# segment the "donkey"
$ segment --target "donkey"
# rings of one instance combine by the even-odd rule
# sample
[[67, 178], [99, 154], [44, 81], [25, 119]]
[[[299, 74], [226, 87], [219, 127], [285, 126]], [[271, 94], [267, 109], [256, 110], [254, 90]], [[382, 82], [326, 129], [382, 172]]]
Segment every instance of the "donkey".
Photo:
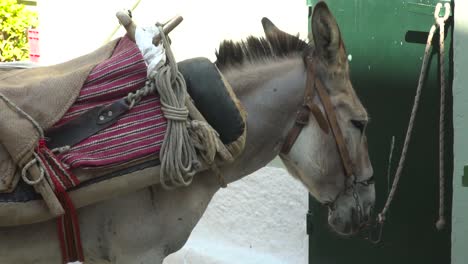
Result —
[[[314, 197], [329, 208], [329, 224], [338, 234], [349, 235], [358, 232], [370, 218], [375, 198], [372, 167], [368, 155], [365, 130], [369, 117], [352, 87], [344, 44], [336, 21], [325, 3], [319, 2], [314, 9], [312, 17], [312, 29], [313, 43], [308, 44], [297, 37], [283, 32], [267, 19], [262, 20], [266, 38], [250, 37], [247, 41], [236, 43], [227, 40], [221, 44], [217, 54], [217, 64], [248, 112], [246, 148], [236, 161], [220, 169], [228, 183], [236, 181], [268, 164], [272, 159], [279, 155], [291, 175], [303, 183]], [[165, 257], [181, 248], [187, 240], [192, 230], [202, 216], [212, 197], [220, 188], [217, 180], [210, 171], [199, 174], [189, 187], [166, 191], [157, 185], [126, 195], [79, 209], [79, 219], [86, 263], [162, 263]], [[42, 223], [16, 227], [0, 228], [0, 263], [61, 263], [61, 258], [54, 220]], [[290, 129], [295, 125], [296, 113], [303, 105], [308, 70], [304, 58], [312, 58], [316, 76], [320, 79], [331, 101], [353, 168], [353, 175], [347, 177], [333, 133], [326, 133], [329, 124], [328, 120], [318, 120], [312, 114], [288, 152], [281, 152]], [[314, 96], [313, 101], [323, 111], [322, 101]]]

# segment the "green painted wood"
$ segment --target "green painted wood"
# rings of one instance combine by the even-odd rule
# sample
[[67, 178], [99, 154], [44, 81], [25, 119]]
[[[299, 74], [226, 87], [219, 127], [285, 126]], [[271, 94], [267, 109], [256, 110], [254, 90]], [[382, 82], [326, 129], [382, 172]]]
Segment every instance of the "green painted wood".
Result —
[[[368, 110], [371, 118], [368, 130], [369, 151], [376, 179], [377, 200], [376, 207], [380, 211], [385, 201], [390, 185], [386, 176], [389, 151], [392, 135], [396, 138], [391, 177], [393, 176], [399, 159], [414, 98], [428, 32], [434, 20], [433, 15], [427, 12], [427, 6], [433, 6], [438, 2], [433, 0], [393, 1], [355, 0], [327, 0], [328, 5], [338, 20], [350, 60], [351, 78], [357, 93]], [[437, 48], [433, 48], [428, 75], [423, 91], [413, 135], [398, 191], [390, 209], [383, 233], [383, 241], [375, 246], [362, 237], [343, 238], [333, 233], [327, 225], [327, 210], [311, 199], [311, 224], [309, 263], [326, 264], [376, 264], [410, 263], [415, 264], [450, 263], [451, 226], [439, 233], [435, 228], [438, 212], [438, 135], [439, 89]], [[446, 213], [450, 222], [453, 149], [452, 94], [448, 91], [446, 121], [447, 125], [445, 157], [447, 196]], [[446, 26], [446, 56], [447, 81], [450, 87], [453, 74], [451, 66], [452, 21]], [[438, 34], [433, 39], [438, 40]]]
[[462, 177], [462, 184], [464, 187], [468, 187], [468, 166], [464, 166], [464, 173]]

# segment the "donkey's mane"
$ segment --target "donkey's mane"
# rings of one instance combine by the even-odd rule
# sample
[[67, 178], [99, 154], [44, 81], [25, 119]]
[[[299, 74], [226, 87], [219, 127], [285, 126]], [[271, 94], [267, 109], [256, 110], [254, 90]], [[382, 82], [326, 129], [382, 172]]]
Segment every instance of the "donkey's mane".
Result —
[[247, 62], [253, 63], [268, 59], [278, 59], [300, 54], [307, 50], [309, 46], [305, 41], [300, 39], [298, 35], [295, 36], [287, 34], [283, 32], [279, 32], [275, 34], [270, 34], [267, 38], [250, 36], [245, 40], [237, 42], [230, 40], [223, 40], [215, 54], [217, 58], [216, 63], [217, 67], [221, 70], [231, 67], [239, 66]]

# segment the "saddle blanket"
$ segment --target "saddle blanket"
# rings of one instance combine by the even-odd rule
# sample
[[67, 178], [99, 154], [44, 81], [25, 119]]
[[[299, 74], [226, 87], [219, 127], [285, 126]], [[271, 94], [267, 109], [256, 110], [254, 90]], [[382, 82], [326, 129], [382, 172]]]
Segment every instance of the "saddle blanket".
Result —
[[[167, 122], [162, 113], [159, 95], [147, 95], [132, 109], [120, 117], [116, 123], [109, 127], [71, 147], [68, 151], [57, 156], [64, 165], [70, 169], [81, 167], [96, 167], [111, 166], [152, 155], [158, 155], [164, 138]], [[59, 126], [72, 119], [95, 107], [110, 104], [126, 96], [129, 92], [133, 92], [145, 85], [147, 69], [144, 59], [136, 44], [126, 37], [121, 39], [111, 57], [98, 65], [92, 70], [84, 84], [75, 103], [54, 127]]]
[[[153, 94], [144, 97], [135, 107], [121, 115], [112, 125], [81, 141], [73, 144], [69, 150], [55, 155], [59, 162], [51, 164], [67, 168], [78, 179], [78, 184], [64, 186], [76, 209], [123, 194], [138, 190], [154, 184], [159, 184], [160, 168], [159, 156], [168, 124], [162, 113], [159, 95]], [[94, 52], [62, 65], [39, 68], [26, 69], [13, 74], [14, 79], [23, 79], [31, 75], [35, 76], [27, 87], [16, 89], [4, 89], [32, 115], [46, 131], [46, 136], [55, 129], [74, 120], [93, 108], [111, 105], [144, 86], [147, 80], [147, 66], [136, 44], [127, 38], [123, 37], [108, 44]], [[200, 113], [218, 133], [222, 142], [234, 158], [241, 154], [245, 144], [246, 134], [246, 113], [229, 85], [214, 64], [205, 58], [194, 58], [178, 63], [179, 69], [187, 83], [187, 90]], [[15, 226], [40, 222], [54, 217], [39, 194], [35, 191], [33, 187], [20, 179], [20, 171], [16, 169], [0, 179], [0, 185], [7, 192], [0, 192], [0, 226]], [[4, 164], [15, 166], [14, 159], [9, 159], [2, 163], [2, 158], [9, 158], [9, 153], [17, 155], [18, 150], [7, 144], [13, 140], [3, 140], [0, 145], [0, 173]], [[22, 148], [33, 149], [28, 142], [34, 142], [35, 130], [25, 121], [30, 126], [25, 126]], [[29, 110], [31, 105], [21, 101], [24, 97], [45, 102]], [[57, 147], [62, 146], [51, 136], [49, 147]], [[15, 86], [16, 81], [7, 79], [7, 88]], [[18, 133], [11, 132], [15, 141]], [[37, 88], [40, 92], [32, 93]]]

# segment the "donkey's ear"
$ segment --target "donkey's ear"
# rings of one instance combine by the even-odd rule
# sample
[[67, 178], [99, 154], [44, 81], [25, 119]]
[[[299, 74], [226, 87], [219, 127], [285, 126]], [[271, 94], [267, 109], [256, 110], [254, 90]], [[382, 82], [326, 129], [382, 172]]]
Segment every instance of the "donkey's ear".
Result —
[[337, 23], [334, 17], [325, 2], [319, 1], [315, 6], [312, 16], [312, 33], [316, 51], [318, 55], [326, 60], [330, 63], [341, 63], [346, 56], [345, 53], [344, 45], [341, 39], [341, 34]]
[[267, 40], [270, 41], [277, 39], [278, 39], [277, 36], [282, 35], [286, 35], [294, 38], [296, 37], [279, 29], [274, 25], [272, 21], [265, 17], [261, 19], [261, 21]]
[[261, 21], [264, 31], [266, 36], [277, 34], [279, 32], [283, 32], [277, 28], [269, 18], [263, 17]]

